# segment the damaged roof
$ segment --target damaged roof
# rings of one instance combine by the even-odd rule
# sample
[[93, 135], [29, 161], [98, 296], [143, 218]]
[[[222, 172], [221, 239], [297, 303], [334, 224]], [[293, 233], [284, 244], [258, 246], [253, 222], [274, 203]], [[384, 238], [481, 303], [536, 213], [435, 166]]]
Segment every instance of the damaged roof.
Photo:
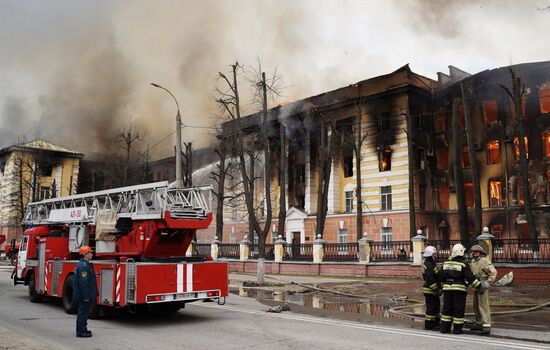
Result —
[[31, 151], [29, 152], [38, 151], [48, 151], [62, 154], [77, 158], [81, 158], [85, 155], [79, 152], [73, 151], [53, 144], [43, 140], [38, 139], [18, 145], [13, 145], [0, 149], [0, 155], [8, 153], [14, 151]]

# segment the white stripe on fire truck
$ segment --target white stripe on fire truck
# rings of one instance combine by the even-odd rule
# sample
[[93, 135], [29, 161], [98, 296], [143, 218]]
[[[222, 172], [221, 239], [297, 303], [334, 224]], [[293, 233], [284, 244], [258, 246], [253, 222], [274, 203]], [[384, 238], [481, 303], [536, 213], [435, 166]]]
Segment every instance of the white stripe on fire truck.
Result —
[[177, 293], [183, 293], [183, 264], [177, 264]]
[[116, 302], [120, 302], [120, 281], [121, 269], [120, 266], [117, 270], [116, 282], [116, 286], [115, 297]]
[[187, 264], [186, 267], [186, 291], [188, 292], [193, 291], [193, 264]]
[[46, 263], [45, 268], [44, 285], [44, 291], [47, 292], [48, 288], [48, 265], [50, 264]]

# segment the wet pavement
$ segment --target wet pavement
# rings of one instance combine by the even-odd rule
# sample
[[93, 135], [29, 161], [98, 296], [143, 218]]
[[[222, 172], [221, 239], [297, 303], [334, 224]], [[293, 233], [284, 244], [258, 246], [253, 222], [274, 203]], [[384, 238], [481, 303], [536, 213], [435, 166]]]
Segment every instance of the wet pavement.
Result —
[[[231, 274], [230, 275], [232, 294], [254, 298], [266, 305], [266, 310], [275, 305], [288, 304], [292, 312], [339, 319], [389, 325], [398, 325], [408, 328], [423, 329], [422, 315], [424, 314], [423, 296], [421, 292], [421, 281], [417, 279], [394, 279], [378, 278], [374, 279], [358, 278], [333, 278], [317, 276], [292, 276], [268, 275], [266, 286], [255, 286], [256, 275], [249, 274]], [[531, 340], [550, 344], [550, 307], [545, 307], [537, 311], [523, 312], [527, 308], [542, 304], [550, 301], [550, 287], [543, 285], [513, 285], [490, 288], [490, 299], [493, 312], [522, 312], [514, 315], [494, 315], [492, 337]], [[472, 312], [472, 293], [469, 293], [467, 303], [467, 314]], [[466, 315], [466, 320], [472, 320], [473, 316]]]

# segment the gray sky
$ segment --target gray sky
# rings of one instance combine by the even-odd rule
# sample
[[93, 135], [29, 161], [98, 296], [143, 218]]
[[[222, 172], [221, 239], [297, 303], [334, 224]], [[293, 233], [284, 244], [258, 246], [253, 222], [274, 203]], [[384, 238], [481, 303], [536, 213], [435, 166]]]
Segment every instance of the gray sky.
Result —
[[[2, 0], [0, 4], [0, 148], [22, 139], [43, 138], [60, 145], [89, 154], [110, 149], [113, 135], [131, 122], [147, 131], [147, 142], [152, 146], [171, 133], [174, 128], [175, 106], [169, 95], [150, 86], [149, 82], [157, 82], [172, 90], [180, 102], [184, 125], [211, 126], [216, 110], [213, 100], [217, 71], [226, 71], [235, 60], [250, 67], [261, 57], [266, 71], [279, 70], [287, 87], [281, 100], [300, 99], [394, 70], [408, 62], [415, 72], [435, 79], [438, 71], [447, 72], [450, 64], [472, 73], [509, 64], [550, 59], [550, 11], [542, 12], [536, 8], [550, 6], [550, 0], [431, 1], [426, 0], [378, 1], [297, 1], [289, 0], [267, 1], [252, 0], [152, 1], [141, 0], [113, 1]], [[186, 128], [183, 135], [186, 142], [191, 140], [198, 146], [209, 145], [208, 129]], [[152, 149], [156, 158], [172, 154], [173, 136]], [[247, 112], [254, 112], [253, 106], [246, 105]], [[246, 92], [244, 79], [240, 85]]]

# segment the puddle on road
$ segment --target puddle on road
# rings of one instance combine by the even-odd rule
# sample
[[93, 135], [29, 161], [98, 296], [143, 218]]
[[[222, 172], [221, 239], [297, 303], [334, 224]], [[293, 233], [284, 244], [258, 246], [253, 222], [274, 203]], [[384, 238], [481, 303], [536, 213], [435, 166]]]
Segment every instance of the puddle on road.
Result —
[[[409, 305], [412, 304], [397, 300], [383, 299], [369, 300], [330, 295], [323, 293], [313, 292], [301, 293], [297, 292], [293, 293], [258, 289], [253, 289], [240, 286], [240, 287], [230, 288], [231, 294], [247, 297], [255, 298], [260, 302], [268, 306], [278, 305], [286, 303], [290, 306], [290, 311], [320, 316], [319, 315], [349, 320], [355, 320], [378, 319], [384, 323], [381, 319], [392, 319], [389, 323], [394, 323], [397, 319], [406, 323], [414, 321], [413, 317], [408, 317], [392, 314], [388, 311], [393, 307]], [[407, 310], [416, 313], [424, 313], [424, 309], [422, 305], [408, 308]]]

